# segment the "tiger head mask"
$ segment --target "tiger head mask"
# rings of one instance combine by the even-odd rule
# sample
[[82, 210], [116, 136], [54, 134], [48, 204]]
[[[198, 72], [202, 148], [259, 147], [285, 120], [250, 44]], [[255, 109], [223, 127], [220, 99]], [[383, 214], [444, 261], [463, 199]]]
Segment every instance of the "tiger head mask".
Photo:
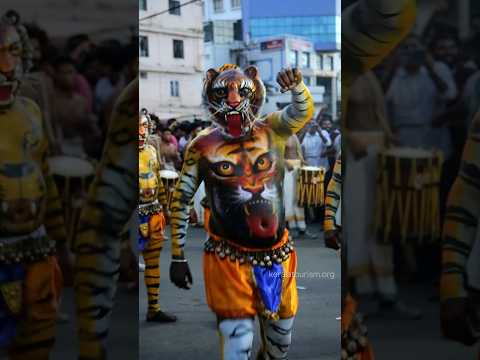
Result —
[[144, 149], [147, 143], [149, 135], [150, 129], [150, 120], [148, 114], [148, 113], [142, 111], [139, 115], [139, 136], [138, 140], [139, 144], [139, 149], [142, 150]]
[[19, 86], [20, 78], [24, 72], [28, 71], [31, 66], [33, 54], [31, 44], [25, 28], [20, 23], [20, 17], [15, 11], [8, 11], [0, 20], [0, 108], [5, 108], [10, 106], [14, 101], [16, 92]]
[[257, 67], [250, 66], [243, 70], [235, 65], [227, 64], [217, 69], [209, 69], [206, 74], [203, 93], [204, 101], [210, 112], [212, 118], [228, 137], [235, 138], [239, 138], [249, 134], [255, 120], [259, 115], [265, 100], [266, 93], [264, 85], [260, 78]]

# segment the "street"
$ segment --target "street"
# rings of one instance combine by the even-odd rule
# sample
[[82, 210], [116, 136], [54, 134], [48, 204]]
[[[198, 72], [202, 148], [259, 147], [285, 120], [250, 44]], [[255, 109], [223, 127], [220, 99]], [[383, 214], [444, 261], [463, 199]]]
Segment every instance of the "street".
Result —
[[[179, 318], [178, 323], [153, 325], [145, 323], [146, 295], [142, 280], [139, 299], [135, 293], [127, 293], [123, 287], [119, 289], [112, 319], [109, 341], [109, 358], [132, 360], [137, 358], [139, 344], [141, 360], [201, 359], [219, 359], [215, 318], [205, 303], [201, 267], [202, 244], [205, 236], [203, 230], [191, 227], [186, 250], [194, 277], [194, 287], [188, 292], [176, 288], [168, 281], [169, 253], [169, 241], [162, 253], [161, 303], [164, 310], [175, 313]], [[294, 360], [339, 360], [340, 322], [335, 319], [340, 310], [339, 259], [333, 251], [324, 248], [322, 239], [303, 239], [295, 241], [299, 259], [299, 272], [335, 272], [335, 280], [298, 278], [300, 302], [289, 359]], [[478, 350], [470, 348], [442, 339], [440, 332], [438, 303], [428, 301], [429, 294], [433, 292], [418, 284], [401, 289], [402, 299], [407, 303], [420, 307], [425, 317], [419, 321], [401, 319], [387, 316], [382, 317], [368, 316], [369, 338], [374, 348], [376, 358], [381, 360], [422, 359], [433, 358], [441, 360], [474, 359]], [[56, 346], [52, 360], [74, 360], [77, 346], [74, 323], [71, 321], [58, 326]], [[72, 289], [66, 289], [62, 306], [63, 312], [73, 314]], [[366, 315], [374, 310], [374, 303], [365, 302], [360, 306]], [[259, 345], [258, 335], [255, 340], [256, 349]]]
[[[142, 283], [139, 296], [140, 360], [174, 359], [183, 360], [195, 358], [212, 360], [219, 359], [219, 342], [214, 315], [207, 306], [205, 300], [202, 267], [203, 242], [206, 234], [202, 229], [190, 228], [186, 251], [193, 277], [193, 288], [187, 291], [176, 288], [168, 279], [169, 257], [169, 241], [165, 245], [161, 260], [161, 289], [160, 301], [163, 309], [178, 316], [179, 320], [172, 324], [151, 324], [145, 322], [147, 302], [145, 288]], [[313, 239], [299, 239], [295, 242], [299, 260], [297, 284], [299, 288], [299, 310], [296, 318], [291, 349], [289, 355], [289, 360], [338, 360], [340, 356], [340, 321], [335, 319], [340, 313], [340, 266], [339, 257], [334, 251], [324, 248], [320, 232], [313, 230], [319, 236]], [[327, 273], [334, 274], [333, 278], [324, 277], [299, 278], [303, 272]], [[255, 338], [255, 353], [259, 346], [258, 331]]]

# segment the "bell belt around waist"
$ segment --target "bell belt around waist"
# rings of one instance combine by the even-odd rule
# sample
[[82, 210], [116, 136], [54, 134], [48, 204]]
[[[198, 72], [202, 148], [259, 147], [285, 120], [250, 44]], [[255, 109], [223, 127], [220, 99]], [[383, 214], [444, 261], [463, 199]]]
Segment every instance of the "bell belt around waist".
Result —
[[155, 201], [147, 203], [142, 203], [138, 205], [138, 211], [140, 215], [151, 215], [155, 213], [161, 212], [163, 208], [161, 204], [156, 199]]
[[288, 235], [288, 231], [285, 231], [281, 241], [270, 248], [262, 248], [258, 249], [252, 248], [246, 248], [227, 240], [216, 237], [210, 237], [205, 244], [204, 247], [206, 253], [215, 253], [222, 259], [228, 259], [232, 261], [238, 260], [240, 264], [249, 263], [254, 266], [257, 265], [270, 267], [274, 263], [280, 264], [288, 259], [290, 254], [294, 249], [293, 244]]
[[12, 236], [0, 236], [0, 264], [10, 264], [32, 262], [42, 260], [53, 254], [55, 251], [55, 242], [48, 238], [44, 226], [41, 226], [36, 230], [28, 234]]

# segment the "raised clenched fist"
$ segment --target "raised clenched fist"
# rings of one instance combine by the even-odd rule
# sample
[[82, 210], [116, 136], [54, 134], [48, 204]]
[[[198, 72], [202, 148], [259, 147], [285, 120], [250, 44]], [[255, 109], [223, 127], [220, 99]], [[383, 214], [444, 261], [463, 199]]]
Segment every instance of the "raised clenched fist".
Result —
[[277, 81], [281, 88], [281, 91], [284, 92], [291, 90], [301, 83], [303, 78], [302, 74], [300, 70], [296, 68], [288, 68], [280, 71], [277, 76]]

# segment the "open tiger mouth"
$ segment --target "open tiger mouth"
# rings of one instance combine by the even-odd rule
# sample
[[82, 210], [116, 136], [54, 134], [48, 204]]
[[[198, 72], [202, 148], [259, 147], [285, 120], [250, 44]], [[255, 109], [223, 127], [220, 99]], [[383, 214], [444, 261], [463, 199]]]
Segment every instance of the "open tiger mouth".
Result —
[[14, 87], [12, 83], [5, 83], [0, 85], [0, 104], [3, 104], [11, 102], [13, 98], [13, 93]]
[[139, 135], [139, 139], [138, 140], [139, 146], [140, 148], [144, 147], [146, 141], [146, 137], [141, 135]]
[[244, 205], [244, 210], [247, 223], [252, 235], [259, 238], [270, 238], [275, 236], [279, 225], [277, 213], [277, 209], [272, 202], [264, 199], [250, 201]]
[[245, 126], [244, 122], [244, 118], [243, 114], [237, 111], [231, 111], [226, 114], [225, 117], [227, 125], [228, 132], [231, 136], [235, 137], [239, 137], [243, 135], [244, 134], [244, 130], [248, 131]]

